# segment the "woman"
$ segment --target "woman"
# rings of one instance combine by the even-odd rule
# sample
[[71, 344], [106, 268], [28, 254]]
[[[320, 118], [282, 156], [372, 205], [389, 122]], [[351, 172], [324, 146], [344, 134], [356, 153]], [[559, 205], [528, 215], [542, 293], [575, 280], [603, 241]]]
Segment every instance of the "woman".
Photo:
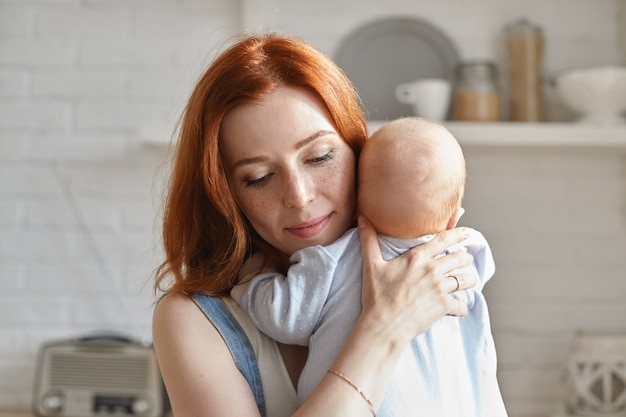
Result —
[[[366, 124], [355, 92], [343, 73], [332, 61], [303, 42], [288, 37], [269, 35], [244, 39], [221, 54], [205, 72], [192, 93], [183, 117], [178, 147], [164, 214], [163, 233], [166, 258], [158, 272], [156, 288], [167, 290], [155, 309], [153, 328], [154, 344], [175, 417], [197, 416], [364, 416], [376, 413], [397, 360], [409, 341], [445, 314], [465, 315], [468, 307], [448, 294], [474, 285], [474, 276], [454, 273], [460, 282], [448, 277], [451, 272], [471, 264], [470, 255], [458, 253], [437, 257], [444, 249], [464, 239], [468, 234], [462, 227], [441, 234], [426, 244], [390, 262], [383, 262], [375, 233], [365, 219], [359, 219], [364, 261], [363, 279], [363, 310], [355, 328], [329, 372], [306, 402], [296, 409], [295, 383], [307, 357], [303, 347], [278, 345], [256, 330], [228, 296], [245, 259], [259, 250], [279, 268], [286, 271], [289, 255], [302, 247], [333, 242], [354, 223], [357, 157], [367, 135]], [[238, 350], [225, 341], [213, 319], [209, 320], [202, 300], [218, 300], [239, 325], [235, 333], [244, 333], [252, 344], [263, 384], [260, 395], [233, 353]]]

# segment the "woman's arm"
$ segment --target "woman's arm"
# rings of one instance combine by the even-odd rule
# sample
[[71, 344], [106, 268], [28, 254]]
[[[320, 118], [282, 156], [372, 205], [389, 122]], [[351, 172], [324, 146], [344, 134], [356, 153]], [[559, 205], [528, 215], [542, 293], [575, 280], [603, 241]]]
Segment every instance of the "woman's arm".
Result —
[[[449, 272], [471, 264], [471, 256], [465, 253], [451, 254], [435, 259], [446, 248], [463, 240], [466, 236], [464, 229], [456, 229], [442, 233], [429, 242], [411, 250], [400, 257], [388, 262], [382, 260], [375, 232], [367, 223], [361, 223], [360, 228], [364, 256], [363, 279], [363, 311], [345, 346], [333, 365], [333, 369], [346, 376], [370, 398], [375, 408], [379, 406], [399, 357], [411, 339], [425, 330], [445, 314], [464, 315], [468, 307], [448, 295], [456, 286], [456, 281], [446, 277]], [[237, 368], [221, 336], [191, 299], [182, 295], [168, 295], [160, 301], [155, 311], [153, 323], [153, 338], [160, 367], [176, 417], [259, 417], [252, 390]], [[366, 403], [354, 388], [338, 376], [328, 373], [313, 393], [296, 412], [294, 416], [367, 417], [372, 415]], [[462, 290], [471, 287], [476, 279], [472, 276], [458, 275]]]

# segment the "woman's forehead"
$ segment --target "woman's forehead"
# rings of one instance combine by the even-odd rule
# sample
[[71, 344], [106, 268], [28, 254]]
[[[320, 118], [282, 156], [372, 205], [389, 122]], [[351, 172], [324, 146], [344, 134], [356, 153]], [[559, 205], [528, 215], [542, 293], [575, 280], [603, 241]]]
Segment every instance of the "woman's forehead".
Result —
[[257, 102], [240, 104], [229, 111], [222, 121], [220, 132], [221, 147], [226, 150], [237, 148], [244, 150], [251, 150], [259, 146], [286, 145], [289, 141], [294, 147], [321, 131], [336, 132], [328, 112], [322, 101], [312, 94], [305, 90], [285, 87], [276, 90]]

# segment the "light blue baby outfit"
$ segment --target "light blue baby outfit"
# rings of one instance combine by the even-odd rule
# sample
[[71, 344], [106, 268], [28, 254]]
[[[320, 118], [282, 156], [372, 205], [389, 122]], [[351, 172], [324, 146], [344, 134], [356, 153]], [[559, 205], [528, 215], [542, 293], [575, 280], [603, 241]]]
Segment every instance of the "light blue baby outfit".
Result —
[[[475, 288], [455, 293], [455, 297], [465, 297], [470, 313], [464, 317], [445, 316], [434, 324], [430, 329], [414, 339], [401, 357], [383, 402], [377, 413], [378, 417], [412, 417], [417, 416], [440, 417], [500, 417], [507, 416], [496, 377], [496, 352], [491, 332], [488, 310], [482, 291], [484, 285], [493, 275], [495, 268], [491, 250], [483, 235], [474, 230], [472, 236], [456, 247], [449, 248], [448, 252], [463, 250], [473, 255], [479, 281]], [[362, 261], [358, 231], [354, 228], [330, 245], [309, 247], [294, 253], [290, 259], [292, 264], [286, 277], [276, 273], [265, 273], [255, 277], [249, 283], [235, 287], [231, 294], [247, 313], [260, 330], [279, 342], [309, 346], [309, 356], [298, 384], [298, 400], [303, 402], [320, 382], [341, 350], [361, 312], [361, 283]], [[378, 236], [384, 260], [396, 257], [410, 248], [430, 240], [433, 234], [414, 239], [400, 239]]]

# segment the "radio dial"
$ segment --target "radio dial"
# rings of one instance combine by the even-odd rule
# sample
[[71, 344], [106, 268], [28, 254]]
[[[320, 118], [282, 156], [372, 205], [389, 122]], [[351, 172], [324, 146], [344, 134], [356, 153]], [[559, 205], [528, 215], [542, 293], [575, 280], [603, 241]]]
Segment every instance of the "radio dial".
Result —
[[42, 408], [45, 410], [57, 413], [61, 411], [63, 407], [64, 403], [64, 398], [63, 394], [56, 392], [52, 392], [47, 394], [42, 398], [41, 403]]
[[149, 400], [146, 398], [139, 397], [139, 398], [134, 399], [132, 403], [132, 410], [133, 414], [140, 415], [145, 413], [151, 409]]

